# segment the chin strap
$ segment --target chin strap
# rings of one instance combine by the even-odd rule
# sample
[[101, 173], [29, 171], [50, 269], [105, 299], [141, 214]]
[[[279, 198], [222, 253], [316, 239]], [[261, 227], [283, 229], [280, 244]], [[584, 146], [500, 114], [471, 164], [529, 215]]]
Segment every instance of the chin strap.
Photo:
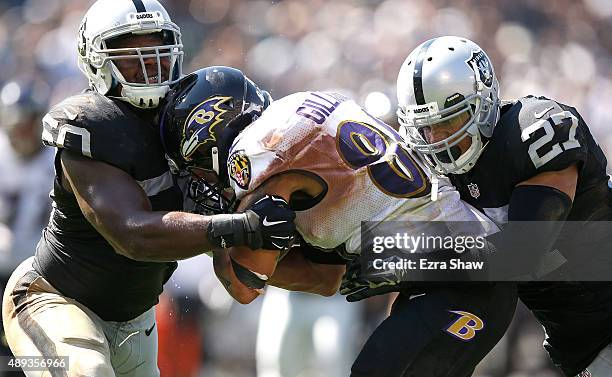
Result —
[[110, 84], [109, 91], [113, 91], [117, 86], [121, 85], [120, 96], [112, 97], [129, 103], [137, 108], [146, 109], [152, 109], [158, 107], [170, 88], [169, 85], [143, 86], [139, 87], [120, 83], [127, 81], [113, 62], [110, 62], [107, 69], [106, 75], [110, 76], [112, 80]]
[[121, 93], [122, 97], [118, 97], [138, 108], [147, 109], [157, 108], [169, 90], [169, 86], [141, 87], [133, 87], [122, 85]]
[[438, 175], [434, 172], [433, 172], [430, 180], [431, 182], [431, 201], [437, 201], [438, 197], [439, 183], [439, 179]]
[[[482, 138], [478, 130], [476, 128], [476, 134], [471, 136], [472, 141], [470, 146], [467, 151], [461, 154], [461, 156], [452, 163], [444, 163], [440, 162], [441, 167], [452, 174], [462, 174], [466, 173], [471, 170], [480, 156], [486, 146], [486, 143], [483, 147]], [[459, 166], [459, 170], [453, 171], [455, 166]], [[442, 174], [447, 173], [445, 172], [441, 172]]]

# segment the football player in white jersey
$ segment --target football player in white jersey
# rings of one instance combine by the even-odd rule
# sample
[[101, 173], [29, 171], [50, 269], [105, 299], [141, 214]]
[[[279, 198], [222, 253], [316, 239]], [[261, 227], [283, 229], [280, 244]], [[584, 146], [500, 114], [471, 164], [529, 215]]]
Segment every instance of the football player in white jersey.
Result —
[[[366, 221], [401, 221], [404, 229], [415, 231], [418, 221], [481, 222], [483, 235], [494, 231], [495, 226], [470, 206], [460, 200], [458, 192], [444, 178], [432, 187], [428, 172], [392, 128], [369, 114], [352, 100], [334, 92], [306, 92], [290, 95], [271, 104], [258, 119], [241, 114], [251, 106], [243, 101], [255, 86], [237, 70], [226, 67], [209, 67], [195, 72], [185, 78], [169, 93], [160, 123], [162, 136], [171, 164], [178, 169], [188, 170], [194, 175], [192, 194], [196, 201], [212, 208], [217, 203], [224, 203], [225, 210], [241, 210], [267, 196], [287, 205], [296, 212], [295, 225], [304, 243], [280, 258], [279, 252], [238, 247], [214, 254], [215, 272], [227, 290], [237, 301], [246, 304], [258, 297], [266, 284], [324, 295], [332, 295], [337, 291], [345, 266], [331, 263], [334, 258], [341, 263], [358, 255], [361, 247], [361, 222]], [[490, 284], [476, 289], [466, 286], [448, 288], [428, 286], [412, 287], [400, 294], [389, 317], [375, 330], [352, 367], [351, 376], [470, 376], [475, 366], [501, 337], [512, 317], [516, 303], [515, 287], [499, 284]], [[275, 222], [264, 219], [263, 224], [273, 226]], [[266, 93], [256, 89], [265, 98]]]

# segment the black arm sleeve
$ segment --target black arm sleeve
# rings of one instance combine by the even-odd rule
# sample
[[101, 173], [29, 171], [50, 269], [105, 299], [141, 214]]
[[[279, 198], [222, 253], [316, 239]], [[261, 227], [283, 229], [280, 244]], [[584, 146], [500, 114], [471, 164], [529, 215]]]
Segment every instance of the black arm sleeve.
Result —
[[571, 209], [572, 202], [569, 196], [561, 191], [553, 187], [536, 185], [519, 185], [513, 191], [509, 205], [508, 219], [510, 222], [519, 221], [541, 221], [560, 222], [565, 221]]
[[496, 275], [502, 271], [505, 277], [517, 276], [536, 273], [540, 267], [544, 256], [548, 253], [556, 241], [571, 209], [572, 202], [568, 195], [552, 187], [533, 185], [522, 185], [515, 188], [510, 199], [508, 216], [509, 222], [500, 232], [488, 237], [488, 241], [494, 245], [496, 251], [489, 259], [491, 271]]

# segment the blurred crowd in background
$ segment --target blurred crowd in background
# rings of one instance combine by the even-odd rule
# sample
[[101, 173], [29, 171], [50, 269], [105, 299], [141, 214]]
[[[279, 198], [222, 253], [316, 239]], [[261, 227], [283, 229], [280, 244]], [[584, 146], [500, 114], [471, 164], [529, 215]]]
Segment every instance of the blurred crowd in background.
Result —
[[[529, 94], [544, 95], [577, 108], [608, 155], [612, 150], [612, 133], [605, 132], [612, 122], [612, 13], [612, 2], [605, 0], [501, 0], [495, 1], [461, 0], [339, 0], [279, 1], [249, 0], [162, 0], [175, 22], [182, 28], [187, 73], [204, 66], [223, 65], [238, 67], [276, 98], [298, 91], [334, 88], [356, 99], [374, 115], [395, 123], [395, 81], [400, 65], [411, 50], [424, 40], [445, 34], [466, 36], [481, 45], [491, 57], [501, 84], [502, 99], [510, 99]], [[357, 350], [374, 326], [383, 319], [389, 299], [383, 297], [360, 304], [348, 304], [340, 297], [324, 298], [270, 289], [259, 302], [245, 307], [236, 305], [217, 282], [207, 255], [181, 264], [159, 305], [160, 365], [163, 377], [201, 376], [318, 377], [345, 376]], [[0, 9], [0, 227], [0, 285], [18, 263], [32, 254], [51, 209], [49, 198], [53, 177], [53, 151], [40, 144], [40, 119], [48, 107], [84, 89], [88, 85], [76, 66], [76, 37], [80, 21], [92, 0], [1, 0]], [[521, 306], [507, 335], [474, 374], [480, 377], [553, 377], [561, 375], [550, 367], [542, 349], [543, 332]]]

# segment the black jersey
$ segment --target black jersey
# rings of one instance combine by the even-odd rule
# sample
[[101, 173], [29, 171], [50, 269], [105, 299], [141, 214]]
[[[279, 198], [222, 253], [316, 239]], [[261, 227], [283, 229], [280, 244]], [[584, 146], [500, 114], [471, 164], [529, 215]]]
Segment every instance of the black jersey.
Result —
[[61, 185], [62, 174], [60, 158], [62, 150], [69, 150], [95, 160], [110, 164], [124, 171], [134, 178], [147, 194], [154, 211], [180, 210], [182, 206], [182, 194], [174, 183], [166, 161], [160, 140], [158, 128], [153, 124], [151, 112], [138, 110], [119, 100], [109, 98], [92, 91], [88, 91], [82, 94], [70, 97], [54, 107], [44, 118], [43, 143], [58, 148], [55, 160], [56, 176], [52, 193], [53, 209], [49, 223], [38, 246], [34, 264], [35, 269], [63, 294], [84, 304], [105, 320], [124, 321], [136, 317], [156, 304], [164, 285], [176, 267], [176, 262], [168, 263], [138, 262], [118, 254], [84, 217], [73, 194], [65, 190]]
[[[460, 193], [462, 199], [478, 208], [501, 225], [506, 222], [511, 194], [517, 184], [542, 172], [562, 170], [576, 163], [579, 168], [576, 194], [568, 221], [607, 220], [611, 218], [610, 194], [606, 169], [607, 164], [606, 157], [592, 136], [586, 124], [576, 109], [542, 97], [527, 96], [502, 105], [500, 118], [490, 139], [485, 140], [486, 146], [476, 164], [468, 173], [449, 177]], [[612, 338], [612, 285], [607, 283], [555, 282], [536, 282], [519, 284], [519, 296], [545, 327], [547, 336], [545, 346], [554, 361], [569, 377], [580, 373]], [[555, 247], [564, 253], [563, 245], [568, 243], [558, 240]]]
[[500, 118], [494, 130], [492, 138], [484, 141], [486, 146], [474, 168], [465, 174], [449, 176], [451, 180], [461, 194], [461, 198], [482, 211], [498, 223], [506, 223], [508, 206], [512, 192], [517, 184], [542, 172], [562, 170], [576, 163], [579, 169], [578, 181], [576, 195], [568, 220], [604, 219], [608, 214], [597, 211], [603, 201], [608, 203], [608, 192], [606, 168], [607, 163], [606, 158], [601, 149], [592, 136], [586, 124], [576, 109], [542, 97], [528, 96], [502, 105]]

